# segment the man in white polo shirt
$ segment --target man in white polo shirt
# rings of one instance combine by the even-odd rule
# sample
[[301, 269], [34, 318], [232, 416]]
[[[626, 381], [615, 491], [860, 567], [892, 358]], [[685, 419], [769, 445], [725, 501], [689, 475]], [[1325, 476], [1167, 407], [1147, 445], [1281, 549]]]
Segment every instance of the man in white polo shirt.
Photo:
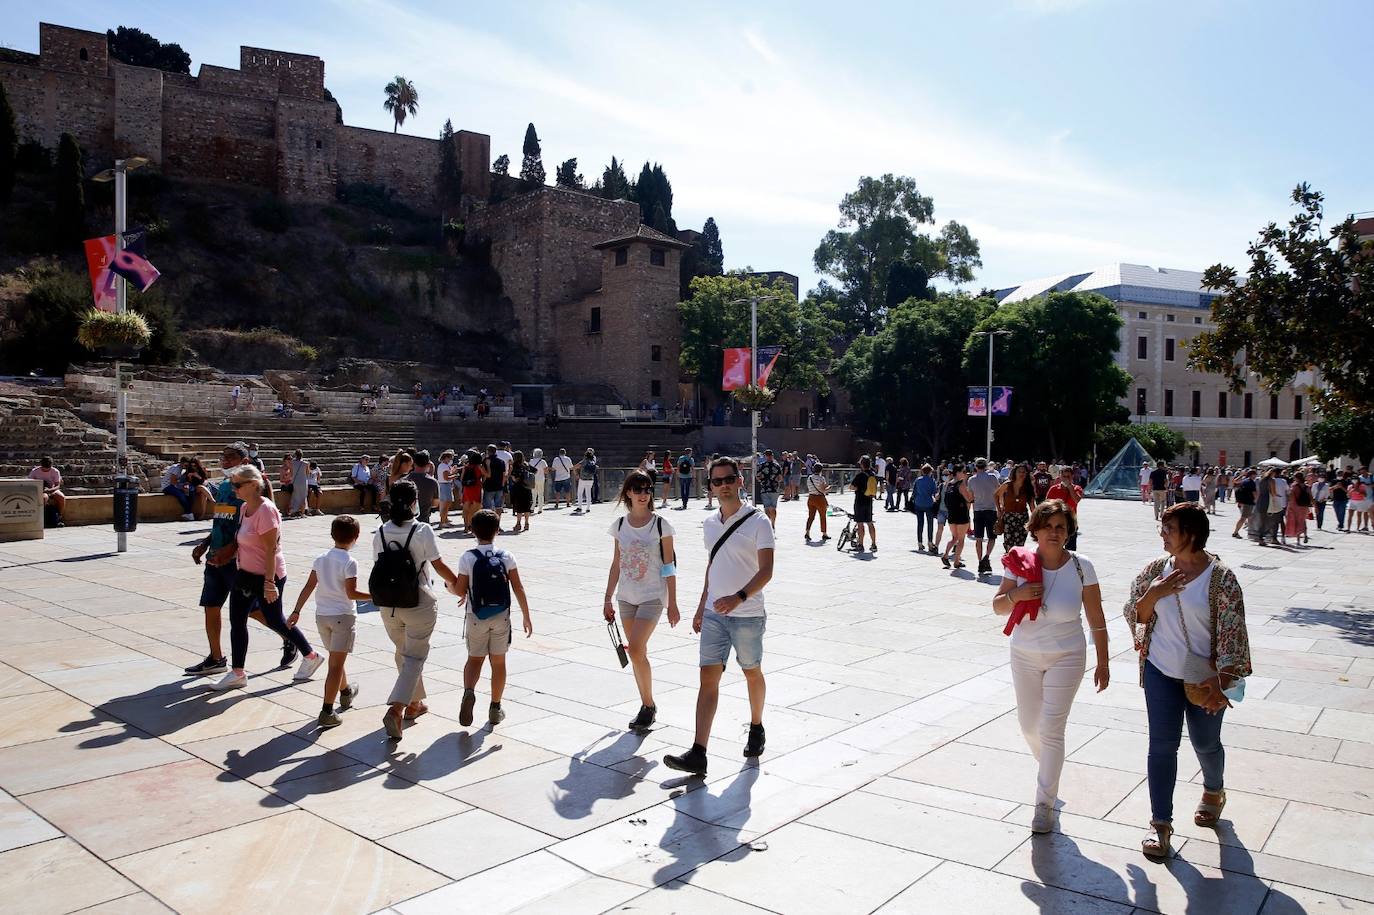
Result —
[[763, 512], [743, 504], [740, 497], [742, 475], [737, 461], [724, 456], [710, 462], [707, 484], [720, 500], [720, 510], [704, 521], [704, 539], [709, 555], [705, 581], [692, 629], [701, 634], [699, 659], [700, 686], [697, 700], [695, 742], [685, 754], [664, 756], [668, 768], [704, 776], [707, 766], [706, 748], [718, 702], [719, 685], [732, 648], [745, 677], [751, 712], [749, 732], [743, 755], [748, 758], [758, 757], [763, 752], [765, 739], [762, 716], [766, 687], [761, 665], [765, 612], [762, 590], [773, 576], [774, 529]]

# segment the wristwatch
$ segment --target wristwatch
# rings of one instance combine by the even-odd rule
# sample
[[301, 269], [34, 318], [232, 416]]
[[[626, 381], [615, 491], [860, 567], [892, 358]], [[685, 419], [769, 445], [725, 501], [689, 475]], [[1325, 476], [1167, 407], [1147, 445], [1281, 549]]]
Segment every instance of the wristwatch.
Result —
[[741, 602], [748, 601], [748, 594], [743, 588], [734, 593], [736, 597], [738, 597]]

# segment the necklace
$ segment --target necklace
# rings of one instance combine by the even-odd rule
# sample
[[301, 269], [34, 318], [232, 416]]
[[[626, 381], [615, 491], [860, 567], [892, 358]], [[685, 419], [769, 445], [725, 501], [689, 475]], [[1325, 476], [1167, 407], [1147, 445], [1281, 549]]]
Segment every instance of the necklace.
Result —
[[1046, 604], [1053, 588], [1053, 583], [1058, 572], [1062, 570], [1063, 566], [1058, 569], [1053, 570], [1043, 569], [1042, 577], [1046, 581], [1042, 591], [1041, 602], [1039, 606], [1039, 611], [1047, 614], [1048, 610]]

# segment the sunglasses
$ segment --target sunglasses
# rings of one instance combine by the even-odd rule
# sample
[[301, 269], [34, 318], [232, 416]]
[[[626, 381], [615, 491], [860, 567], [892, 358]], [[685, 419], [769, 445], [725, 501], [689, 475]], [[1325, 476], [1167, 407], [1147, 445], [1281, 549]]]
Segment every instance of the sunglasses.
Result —
[[734, 484], [739, 478], [737, 474], [731, 474], [729, 475], [709, 478], [710, 486], [718, 486]]
[[653, 494], [653, 488], [648, 486], [638, 485], [629, 487], [628, 491], [633, 494]]

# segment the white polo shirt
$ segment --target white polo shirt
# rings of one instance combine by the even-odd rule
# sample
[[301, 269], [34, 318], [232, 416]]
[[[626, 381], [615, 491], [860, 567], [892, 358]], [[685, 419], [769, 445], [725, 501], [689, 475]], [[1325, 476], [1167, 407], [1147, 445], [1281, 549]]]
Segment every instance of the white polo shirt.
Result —
[[[712, 513], [703, 524], [704, 540], [708, 555], [718, 539], [740, 519], [740, 513], [752, 513], [750, 517], [734, 532], [717, 553], [709, 568], [707, 579], [706, 613], [714, 613], [713, 605], [717, 599], [737, 594], [759, 571], [758, 550], [774, 548], [774, 531], [764, 512], [744, 505], [736, 514], [722, 521], [719, 511]], [[765, 617], [764, 596], [760, 591], [753, 594], [729, 615], [735, 617]]]

